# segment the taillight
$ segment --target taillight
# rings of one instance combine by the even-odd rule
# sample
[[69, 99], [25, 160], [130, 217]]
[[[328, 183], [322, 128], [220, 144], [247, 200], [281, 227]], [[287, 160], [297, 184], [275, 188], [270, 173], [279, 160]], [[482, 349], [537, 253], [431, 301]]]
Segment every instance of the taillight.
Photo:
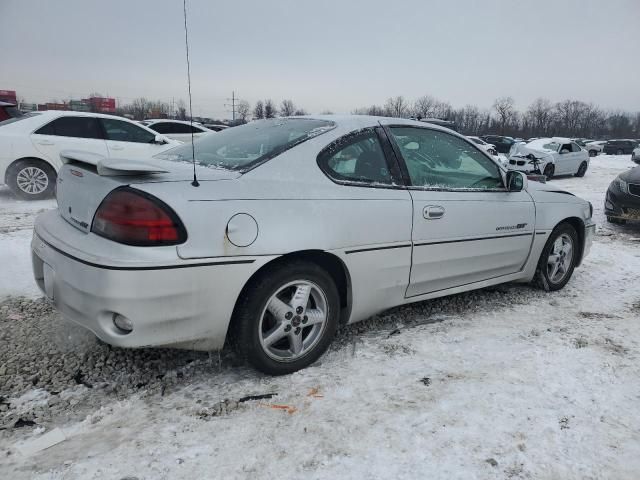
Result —
[[187, 237], [184, 226], [173, 210], [163, 202], [156, 198], [145, 193], [125, 187], [112, 191], [102, 202], [97, 210], [92, 223], [91, 231], [96, 234], [120, 243], [138, 246], [151, 246], [174, 245], [183, 243]]

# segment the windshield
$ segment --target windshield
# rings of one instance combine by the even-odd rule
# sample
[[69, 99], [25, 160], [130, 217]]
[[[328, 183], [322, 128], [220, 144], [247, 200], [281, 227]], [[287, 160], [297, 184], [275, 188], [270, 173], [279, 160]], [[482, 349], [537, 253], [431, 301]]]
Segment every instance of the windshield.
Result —
[[[308, 139], [321, 134], [335, 127], [334, 122], [324, 120], [301, 118], [291, 118], [287, 119], [273, 119], [254, 121], [241, 126], [225, 129], [214, 135], [203, 136], [194, 142], [195, 156], [195, 161], [200, 165], [216, 168], [244, 171], [277, 155]], [[187, 143], [154, 157], [162, 160], [193, 162], [192, 143]]]
[[2, 126], [24, 120], [35, 116], [40, 114], [40, 112], [31, 112], [26, 114], [11, 118], [8, 119], [0, 122], [0, 126]]

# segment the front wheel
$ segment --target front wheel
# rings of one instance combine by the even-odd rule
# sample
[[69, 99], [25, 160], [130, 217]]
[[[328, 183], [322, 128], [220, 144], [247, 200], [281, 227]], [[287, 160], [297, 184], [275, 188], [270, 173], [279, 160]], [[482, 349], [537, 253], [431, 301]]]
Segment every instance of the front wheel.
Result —
[[588, 152], [590, 157], [596, 157], [598, 153], [596, 150], [589, 150], [589, 152]]
[[552, 164], [547, 164], [544, 169], [543, 175], [545, 175], [547, 179], [551, 179], [554, 175], [555, 171], [555, 166]]
[[578, 247], [579, 245], [577, 232], [573, 226], [567, 223], [562, 223], [554, 229], [546, 243], [539, 260], [534, 281], [534, 283], [548, 291], [554, 291], [562, 289], [567, 283], [571, 277], [579, 254]]
[[238, 300], [234, 314], [233, 341], [237, 352], [258, 370], [271, 375], [288, 374], [306, 367], [316, 361], [329, 347], [338, 326], [339, 310], [339, 296], [334, 281], [327, 272], [315, 264], [301, 261], [295, 261], [262, 273], [246, 287]]
[[621, 149], [618, 149], [616, 152], [617, 155], [623, 155], [624, 153], [625, 152]]
[[626, 220], [613, 217], [607, 216], [607, 221], [610, 223], [622, 225], [626, 224]]
[[7, 184], [15, 195], [20, 198], [26, 200], [39, 200], [51, 197], [55, 191], [56, 181], [56, 175], [55, 171], [49, 164], [37, 159], [25, 159], [13, 163], [7, 170]]
[[578, 170], [575, 175], [577, 177], [584, 177], [588, 167], [586, 162], [582, 162], [580, 165]]

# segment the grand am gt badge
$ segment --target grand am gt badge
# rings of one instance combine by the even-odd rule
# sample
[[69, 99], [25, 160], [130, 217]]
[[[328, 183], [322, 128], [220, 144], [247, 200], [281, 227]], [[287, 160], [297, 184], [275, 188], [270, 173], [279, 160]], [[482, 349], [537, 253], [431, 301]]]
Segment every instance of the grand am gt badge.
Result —
[[496, 231], [501, 231], [508, 230], [506, 231], [522, 229], [526, 227], [527, 223], [520, 223], [520, 224], [509, 226], [502, 226], [496, 227]]

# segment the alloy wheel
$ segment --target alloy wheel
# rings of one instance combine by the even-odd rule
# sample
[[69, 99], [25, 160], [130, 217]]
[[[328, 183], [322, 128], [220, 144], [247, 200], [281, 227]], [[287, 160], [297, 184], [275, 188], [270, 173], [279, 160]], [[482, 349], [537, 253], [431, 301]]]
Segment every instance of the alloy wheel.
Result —
[[258, 329], [260, 344], [265, 353], [271, 358], [280, 362], [290, 362], [301, 358], [313, 349], [321, 339], [327, 323], [328, 305], [327, 296], [319, 286], [312, 282], [305, 280], [297, 280], [288, 283], [280, 288], [270, 297], [261, 315]]
[[25, 193], [32, 195], [37, 195], [43, 193], [47, 188], [49, 184], [49, 178], [45, 171], [38, 167], [34, 166], [28, 166], [18, 172], [16, 178], [16, 182], [19, 189]]
[[555, 284], [559, 283], [565, 278], [571, 267], [573, 260], [573, 239], [566, 233], [562, 233], [555, 241], [548, 257], [547, 264], [547, 269], [548, 279]]

